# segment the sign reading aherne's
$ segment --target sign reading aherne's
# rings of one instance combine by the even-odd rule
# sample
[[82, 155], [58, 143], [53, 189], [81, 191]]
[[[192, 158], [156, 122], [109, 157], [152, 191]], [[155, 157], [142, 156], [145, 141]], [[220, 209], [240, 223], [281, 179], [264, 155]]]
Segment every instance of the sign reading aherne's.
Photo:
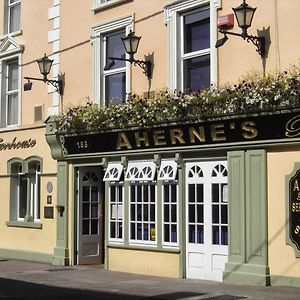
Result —
[[296, 176], [292, 177], [289, 183], [289, 232], [290, 238], [292, 241], [297, 247], [300, 251], [300, 170], [298, 170], [295, 175]]
[[166, 126], [136, 129], [129, 129], [116, 131], [95, 133], [73, 136], [65, 136], [63, 145], [68, 155], [84, 153], [93, 153], [117, 151], [124, 151], [142, 149], [153, 149], [171, 147], [183, 147], [201, 145], [232, 143], [251, 141], [274, 140], [293, 138], [300, 138], [300, 113], [293, 113], [257, 116], [246, 118], [221, 120], [187, 124], [171, 125]]

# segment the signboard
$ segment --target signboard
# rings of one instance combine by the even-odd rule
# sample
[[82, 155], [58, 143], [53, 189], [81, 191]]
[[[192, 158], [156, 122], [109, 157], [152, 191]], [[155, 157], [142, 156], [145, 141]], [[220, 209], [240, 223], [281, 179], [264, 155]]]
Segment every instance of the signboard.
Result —
[[275, 140], [300, 138], [300, 112], [295, 113], [291, 113], [257, 116], [241, 118], [227, 118], [222, 120], [218, 120], [172, 125], [163, 125], [146, 128], [130, 129], [107, 131], [97, 133], [74, 135], [67, 135], [62, 138], [62, 145], [65, 149], [68, 155], [77, 154], [106, 152], [135, 150], [142, 149], [152, 149], [176, 147], [182, 147], [202, 145], [208, 145]]
[[291, 241], [295, 244], [299, 251], [300, 249], [300, 170], [298, 170], [295, 175], [290, 179], [289, 184], [289, 234]]

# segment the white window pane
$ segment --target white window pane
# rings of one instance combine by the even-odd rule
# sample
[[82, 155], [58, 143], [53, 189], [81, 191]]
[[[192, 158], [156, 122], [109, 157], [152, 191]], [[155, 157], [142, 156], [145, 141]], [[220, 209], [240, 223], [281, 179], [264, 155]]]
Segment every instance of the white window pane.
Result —
[[112, 103], [116, 105], [119, 104], [123, 104], [125, 100], [126, 90], [126, 76], [125, 71], [121, 73], [112, 75], [105, 76], [105, 96], [106, 102], [107, 104]]
[[14, 32], [20, 30], [20, 8], [21, 8], [20, 4], [16, 5], [15, 5], [11, 7], [10, 6], [9, 17], [9, 32]]
[[[108, 57], [125, 58], [125, 49], [123, 45], [122, 39], [120, 38], [125, 37], [125, 30], [123, 31], [111, 34], [106, 36], [106, 64], [108, 64], [112, 61], [107, 59]], [[125, 67], [125, 61], [114, 60], [114, 65], [109, 69], [115, 69], [123, 67]]]
[[18, 123], [18, 94], [14, 94], [12, 95], [8, 95], [7, 110], [7, 125], [13, 125]]
[[184, 53], [187, 53], [205, 49], [210, 48], [210, 27], [209, 10], [201, 11], [184, 16], [184, 30], [185, 34], [184, 43]]
[[19, 196], [18, 211], [18, 218], [24, 218], [26, 214], [27, 198], [27, 178], [24, 176], [20, 176]]
[[16, 62], [11, 62], [13, 63], [8, 63], [8, 91], [18, 90], [18, 63]]
[[184, 89], [186, 90], [195, 91], [210, 87], [210, 55], [204, 55], [206, 56], [202, 56], [184, 60]]

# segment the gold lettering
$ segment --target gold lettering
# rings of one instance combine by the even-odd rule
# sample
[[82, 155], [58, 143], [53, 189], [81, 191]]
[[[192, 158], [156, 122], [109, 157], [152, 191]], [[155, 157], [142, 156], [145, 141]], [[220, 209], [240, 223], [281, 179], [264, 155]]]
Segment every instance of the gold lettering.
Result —
[[292, 205], [292, 212], [300, 212], [300, 203], [298, 202], [293, 202]]
[[190, 127], [189, 130], [189, 135], [190, 141], [191, 143], [195, 143], [195, 136], [200, 142], [204, 142], [206, 141], [205, 136], [204, 128], [205, 127], [201, 126], [200, 125], [199, 130], [198, 132], [194, 127]]
[[185, 141], [183, 137], [183, 131], [181, 129], [175, 128], [177, 129], [171, 129], [170, 131], [171, 143], [175, 145], [176, 144], [176, 140], [178, 140], [180, 144], [185, 144]]
[[300, 231], [300, 226], [298, 225], [297, 225], [294, 231], [294, 233], [298, 235]]
[[300, 191], [299, 188], [299, 184], [297, 179], [295, 179], [294, 183], [293, 192], [298, 191], [299, 192]]
[[137, 147], [138, 148], [142, 147], [141, 146], [141, 142], [143, 142], [145, 147], [149, 147], [149, 141], [148, 137], [147, 132], [143, 132], [142, 135], [141, 137], [139, 133], [140, 132], [135, 132], [135, 139]]
[[254, 127], [256, 126], [255, 122], [251, 121], [246, 121], [242, 123], [241, 127], [244, 132], [242, 132], [242, 136], [246, 139], [255, 139], [253, 138], [257, 137], [258, 133], [257, 129]]
[[224, 124], [213, 124], [215, 125], [211, 125], [211, 135], [212, 141], [226, 141], [226, 138], [224, 130]]
[[165, 137], [164, 135], [164, 131], [162, 130], [156, 130], [154, 131], [153, 132], [153, 137], [155, 146], [166, 145]]
[[122, 148], [132, 149], [132, 147], [125, 133], [123, 132], [119, 133], [118, 132], [117, 143], [117, 150], [120, 150]]

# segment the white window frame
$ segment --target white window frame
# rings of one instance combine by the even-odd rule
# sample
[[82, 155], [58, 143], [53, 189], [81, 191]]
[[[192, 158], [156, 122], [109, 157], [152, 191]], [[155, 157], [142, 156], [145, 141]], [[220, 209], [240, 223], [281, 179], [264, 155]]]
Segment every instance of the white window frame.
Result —
[[[175, 180], [177, 173], [178, 166], [176, 162], [174, 161], [161, 161], [161, 165], [158, 174], [158, 180], [162, 180], [166, 181], [171, 180], [171, 181]], [[165, 169], [167, 169], [167, 172], [165, 172]], [[172, 175], [169, 174], [172, 172]]]
[[93, 11], [98, 11], [102, 9], [105, 9], [112, 6], [120, 4], [129, 0], [93, 0], [92, 12]]
[[[21, 8], [21, 0], [16, 0], [16, 2], [12, 3], [11, 4], [11, 0], [5, 0], [4, 11], [5, 11], [4, 14], [5, 24], [4, 28], [5, 34], [11, 34], [20, 32], [20, 25], [19, 28], [17, 30], [13, 31], [11, 31], [11, 21], [10, 19], [11, 13], [10, 13], [12, 8], [16, 6], [20, 6], [20, 10]], [[21, 18], [21, 13], [20, 15], [19, 24], [22, 25], [20, 24]]]
[[[132, 244], [139, 245], [156, 246], [157, 244], [157, 233], [158, 235], [157, 228], [157, 187], [156, 182], [146, 183], [134, 182], [130, 184], [129, 191], [129, 221], [128, 219], [129, 227], [129, 243]], [[143, 199], [144, 195], [142, 191], [141, 195], [142, 197], [141, 202], [136, 201], [132, 201], [131, 196], [131, 188], [134, 187], [136, 192], [138, 186], [141, 186], [141, 190], [146, 186], [148, 186], [150, 191], [149, 192], [151, 195], [151, 187], [149, 186], [154, 186], [154, 193], [155, 201], [153, 202], [150, 201], [150, 197], [148, 202], [144, 202]], [[142, 239], [131, 239], [131, 224], [133, 223], [137, 224], [139, 223], [143, 225], [148, 223], [149, 227], [150, 240], [147, 240], [142, 236]], [[143, 214], [142, 216], [142, 220], [138, 221], [137, 218], [137, 205], [141, 205], [142, 209], [142, 213], [144, 208], [143, 209], [144, 204], [149, 206], [148, 207], [149, 211], [148, 212], [148, 221], [143, 220]], [[150, 206], [151, 204], [155, 206], [154, 213], [155, 213], [154, 217], [154, 221], [150, 221], [150, 210], [151, 212]], [[151, 240], [151, 234], [150, 225], [154, 223], [155, 235], [155, 240]], [[135, 214], [135, 220], [132, 220], [131, 211], [131, 206], [133, 203], [136, 207], [134, 208], [136, 209]], [[136, 234], [135, 235], [137, 236], [137, 232], [135, 232]], [[143, 229], [142, 231], [142, 235], [143, 235]]]
[[[218, 77], [217, 74], [217, 50], [215, 47], [215, 43], [217, 39], [217, 10], [221, 5], [221, 0], [187, 0], [185, 1], [176, 1], [173, 3], [165, 6], [164, 13], [165, 22], [168, 28], [168, 86], [170, 90], [182, 90], [183, 75], [181, 62], [182, 63], [181, 57], [182, 35], [181, 16], [186, 12], [206, 7], [210, 9], [210, 74], [211, 86], [216, 86]], [[181, 77], [177, 74], [182, 74]]]
[[[106, 23], [95, 26], [92, 29], [92, 35], [91, 42], [93, 46], [93, 93], [94, 101], [103, 105], [105, 105], [105, 95], [103, 78], [103, 74], [104, 62], [103, 57], [105, 57], [104, 36], [112, 32], [120, 30], [125, 29], [125, 33], [128, 34], [130, 30], [134, 30], [133, 16], [129, 16], [122, 18]], [[130, 63], [126, 61], [126, 93], [130, 92], [131, 81], [130, 70]]]
[[[119, 182], [117, 183], [111, 183], [109, 187], [109, 231], [108, 229], [109, 235], [109, 241], [112, 242], [116, 242], [120, 243], [124, 241], [124, 187], [123, 182]], [[121, 223], [121, 233], [122, 237], [120, 238], [112, 238], [111, 235], [111, 225], [112, 221], [117, 227], [118, 223]], [[116, 196], [116, 201], [112, 202], [111, 199], [111, 189], [112, 187], [116, 189], [115, 193], [119, 196]], [[116, 209], [115, 214], [116, 212], [116, 217], [112, 219], [112, 211], [111, 206], [112, 208], [112, 203], [115, 204]], [[119, 194], [119, 189], [121, 189], [122, 199], [120, 199]], [[119, 214], [120, 213], [119, 208], [121, 205], [121, 218]], [[116, 232], [118, 232], [118, 229], [116, 229]]]

